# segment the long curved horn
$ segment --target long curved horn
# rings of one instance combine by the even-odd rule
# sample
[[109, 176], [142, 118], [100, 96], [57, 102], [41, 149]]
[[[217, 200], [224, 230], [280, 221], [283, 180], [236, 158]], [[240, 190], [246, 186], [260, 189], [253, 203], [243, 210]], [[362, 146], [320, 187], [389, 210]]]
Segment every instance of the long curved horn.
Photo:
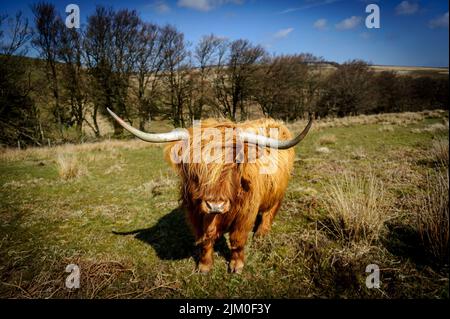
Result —
[[267, 137], [263, 135], [260, 135], [248, 132], [240, 132], [239, 136], [243, 142], [246, 142], [252, 144], [256, 144], [259, 146], [280, 149], [288, 149], [295, 146], [301, 141], [302, 141], [307, 134], [309, 130], [312, 125], [313, 120], [313, 116], [310, 114], [308, 123], [301, 133], [294, 138], [290, 140], [279, 140]]
[[176, 129], [170, 132], [166, 133], [156, 133], [154, 134], [143, 132], [135, 128], [124, 121], [108, 108], [106, 109], [111, 115], [121, 126], [134, 135], [140, 139], [147, 142], [161, 143], [168, 142], [177, 141], [189, 138], [189, 133], [184, 130]]

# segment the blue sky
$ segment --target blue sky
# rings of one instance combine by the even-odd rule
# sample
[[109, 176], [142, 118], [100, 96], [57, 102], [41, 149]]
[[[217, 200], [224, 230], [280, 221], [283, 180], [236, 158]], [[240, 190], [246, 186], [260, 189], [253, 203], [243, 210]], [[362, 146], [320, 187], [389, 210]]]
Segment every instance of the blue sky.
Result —
[[[448, 1], [442, 0], [307, 0], [287, 1], [239, 0], [115, 0], [108, 1], [96, 0], [81, 0], [51, 1], [63, 15], [66, 5], [73, 3], [79, 5], [83, 23], [88, 15], [92, 12], [97, 4], [122, 8], [136, 9], [144, 20], [162, 24], [170, 23], [184, 33], [187, 40], [195, 45], [202, 35], [213, 33], [231, 39], [244, 38], [263, 46], [271, 53], [283, 54], [309, 52], [332, 61], [342, 62], [352, 59], [362, 59], [375, 64], [425, 66], [449, 66], [449, 46]], [[381, 28], [376, 29], [365, 28], [366, 6], [371, 3], [375, 3], [380, 7]], [[33, 1], [1, 1], [1, 12], [13, 13], [21, 9], [26, 16], [31, 16], [30, 5]]]

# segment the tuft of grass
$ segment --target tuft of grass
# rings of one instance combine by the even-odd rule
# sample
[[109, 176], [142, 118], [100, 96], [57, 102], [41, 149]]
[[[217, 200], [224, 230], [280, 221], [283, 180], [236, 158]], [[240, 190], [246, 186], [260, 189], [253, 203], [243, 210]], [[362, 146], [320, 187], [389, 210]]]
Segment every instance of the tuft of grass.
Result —
[[79, 162], [78, 158], [75, 156], [71, 156], [59, 154], [57, 158], [57, 163], [58, 173], [60, 177], [64, 180], [69, 180], [77, 178], [82, 176], [87, 175], [87, 168], [83, 164]]
[[394, 127], [391, 125], [383, 125], [377, 129], [381, 132], [392, 132], [394, 131]]
[[385, 222], [390, 218], [389, 207], [382, 183], [372, 174], [366, 177], [355, 176], [344, 172], [342, 178], [335, 178], [325, 190], [325, 206], [328, 212], [328, 216], [330, 224], [329, 229], [337, 239], [347, 243], [364, 243], [370, 245], [378, 240], [384, 229]]
[[115, 164], [111, 166], [105, 170], [105, 174], [111, 174], [123, 171], [123, 165], [119, 164]]
[[332, 145], [336, 143], [337, 139], [335, 135], [331, 134], [327, 134], [320, 137], [318, 141], [320, 145]]
[[318, 147], [317, 149], [316, 147], [316, 152], [318, 153], [327, 154], [331, 152], [329, 148], [327, 147]]
[[417, 230], [420, 236], [423, 245], [426, 251], [430, 253], [435, 259], [441, 262], [448, 262], [449, 254], [449, 180], [448, 171], [426, 176], [426, 186], [424, 192], [419, 198], [419, 209], [416, 210], [416, 220]]
[[441, 165], [448, 168], [449, 164], [449, 141], [445, 139], [438, 139], [433, 142], [430, 150], [429, 151], [429, 155], [432, 159], [435, 162], [439, 165]]
[[131, 192], [136, 191], [136, 190], [145, 194], [151, 197], [155, 197], [161, 195], [166, 192], [175, 190], [178, 183], [175, 177], [168, 174], [163, 174], [161, 171], [159, 177], [144, 183], [138, 187], [130, 189]]
[[366, 159], [367, 157], [367, 155], [363, 147], [357, 147], [356, 149], [352, 151], [351, 156], [352, 159], [359, 160]]
[[448, 125], [447, 125], [440, 123], [434, 123], [425, 128], [424, 131], [432, 133], [436, 133], [448, 131], [449, 128]]

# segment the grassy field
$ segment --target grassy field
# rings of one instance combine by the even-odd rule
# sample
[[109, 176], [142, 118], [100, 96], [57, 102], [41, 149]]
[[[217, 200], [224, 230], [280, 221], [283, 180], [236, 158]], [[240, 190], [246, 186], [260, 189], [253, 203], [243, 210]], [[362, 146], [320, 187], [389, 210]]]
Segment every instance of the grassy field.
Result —
[[[448, 112], [434, 111], [418, 113], [390, 114], [317, 121], [309, 135], [296, 149], [295, 171], [279, 214], [268, 237], [256, 242], [249, 240], [246, 265], [241, 275], [227, 274], [228, 242], [227, 236], [216, 245], [214, 269], [208, 275], [195, 273], [195, 247], [182, 213], [178, 207], [177, 179], [163, 160], [162, 147], [135, 140], [125, 141], [106, 141], [97, 143], [22, 150], [2, 150], [0, 154], [0, 298], [205, 298], [241, 297], [308, 298], [448, 298]], [[67, 264], [79, 265], [81, 273], [81, 287], [72, 291], [65, 287]], [[381, 287], [372, 289], [366, 287], [366, 267], [369, 263], [380, 266]], [[297, 133], [305, 123], [292, 123], [290, 128]]]
[[430, 67], [408, 66], [392, 66], [376, 65], [372, 65], [371, 68], [376, 72], [381, 72], [385, 71], [394, 72], [400, 75], [421, 76], [440, 77], [444, 77], [442, 78], [448, 77], [449, 71], [448, 73], [448, 68], [444, 67]]

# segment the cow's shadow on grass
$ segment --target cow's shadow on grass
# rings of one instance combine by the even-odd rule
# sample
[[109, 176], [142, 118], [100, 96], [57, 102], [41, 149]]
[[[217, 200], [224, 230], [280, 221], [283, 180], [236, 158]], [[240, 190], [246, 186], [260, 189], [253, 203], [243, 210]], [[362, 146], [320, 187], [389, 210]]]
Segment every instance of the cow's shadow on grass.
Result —
[[[190, 228], [186, 221], [185, 214], [181, 208], [177, 208], [160, 218], [156, 224], [148, 228], [125, 231], [112, 231], [117, 235], [134, 235], [134, 238], [152, 246], [159, 258], [165, 260], [179, 260], [192, 257], [198, 262], [198, 249], [195, 245], [195, 241]], [[228, 246], [223, 236], [216, 242], [214, 250], [224, 257], [228, 259], [230, 254]]]

